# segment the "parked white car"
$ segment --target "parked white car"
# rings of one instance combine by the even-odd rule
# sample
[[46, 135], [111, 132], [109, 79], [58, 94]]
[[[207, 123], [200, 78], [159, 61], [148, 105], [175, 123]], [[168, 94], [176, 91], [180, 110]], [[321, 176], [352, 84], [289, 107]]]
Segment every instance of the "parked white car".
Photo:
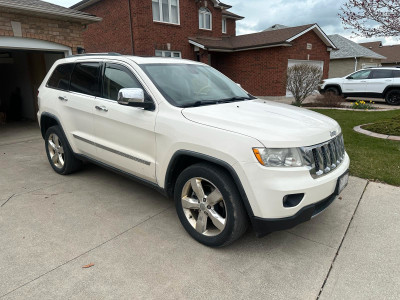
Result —
[[65, 175], [78, 170], [84, 161], [90, 161], [145, 183], [175, 200], [177, 213], [183, 226], [192, 237], [203, 244], [216, 247], [229, 244], [241, 236], [250, 223], [259, 237], [276, 230], [290, 228], [315, 216], [328, 207], [348, 183], [349, 158], [345, 151], [341, 129], [337, 122], [325, 116], [308, 110], [255, 98], [225, 76], [207, 65], [187, 60], [164, 58], [148, 58], [113, 55], [84, 55], [58, 60], [51, 69], [39, 89], [39, 109], [38, 116], [49, 162], [56, 173]]
[[386, 102], [391, 105], [400, 105], [400, 68], [370, 68], [361, 70], [348, 75], [342, 78], [333, 78], [324, 80], [319, 86], [319, 90], [321, 93], [330, 92], [347, 97], [358, 97], [381, 98], [385, 99]]

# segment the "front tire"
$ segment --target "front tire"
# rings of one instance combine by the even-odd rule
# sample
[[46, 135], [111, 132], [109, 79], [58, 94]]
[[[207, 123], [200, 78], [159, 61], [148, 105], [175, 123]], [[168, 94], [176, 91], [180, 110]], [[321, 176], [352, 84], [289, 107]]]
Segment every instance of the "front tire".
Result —
[[179, 176], [175, 185], [174, 196], [177, 213], [180, 220], [186, 231], [197, 241], [207, 246], [214, 247], [220, 247], [225, 246], [233, 242], [242, 236], [248, 227], [248, 221], [246, 212], [243, 206], [241, 196], [231, 178], [225, 170], [211, 164], [204, 163], [200, 163], [191, 166], [184, 170]]
[[325, 91], [325, 93], [331, 93], [338, 96], [340, 95], [340, 92], [338, 88], [334, 87], [328, 87]]
[[53, 126], [48, 128], [45, 135], [45, 143], [46, 153], [50, 164], [55, 172], [62, 175], [66, 175], [74, 172], [80, 169], [82, 165], [82, 161], [78, 160], [68, 146], [67, 141], [59, 126]]
[[385, 98], [386, 103], [390, 105], [400, 105], [400, 90], [396, 89], [392, 90], [390, 90], [390, 91], [386, 93]]

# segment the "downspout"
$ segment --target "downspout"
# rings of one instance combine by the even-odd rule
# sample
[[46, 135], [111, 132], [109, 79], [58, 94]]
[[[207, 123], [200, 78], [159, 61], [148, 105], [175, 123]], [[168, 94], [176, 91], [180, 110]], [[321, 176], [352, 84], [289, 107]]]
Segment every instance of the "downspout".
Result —
[[132, 19], [131, 2], [131, 0], [128, 0], [129, 14], [130, 31], [131, 39], [131, 45], [132, 55], [134, 55], [134, 41], [133, 36]]
[[354, 71], [356, 72], [357, 71], [358, 63], [357, 57], [354, 57], [355, 61], [355, 67]]

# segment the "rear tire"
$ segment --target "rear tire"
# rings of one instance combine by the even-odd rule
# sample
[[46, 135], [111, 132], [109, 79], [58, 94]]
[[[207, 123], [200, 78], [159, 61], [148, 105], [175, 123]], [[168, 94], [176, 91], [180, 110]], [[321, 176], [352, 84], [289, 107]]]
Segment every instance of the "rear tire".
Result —
[[55, 172], [62, 175], [66, 175], [74, 172], [78, 170], [82, 167], [82, 161], [78, 160], [74, 155], [68, 144], [66, 139], [64, 135], [59, 126], [55, 125], [47, 129], [45, 136], [45, 143], [46, 153], [50, 164]]
[[385, 96], [385, 100], [387, 104], [392, 105], [400, 105], [400, 90], [396, 89], [394, 89], [389, 91], [388, 91]]
[[248, 219], [240, 194], [228, 173], [223, 169], [217, 166], [206, 163], [200, 163], [191, 166], [186, 169], [179, 175], [175, 185], [174, 196], [175, 203], [178, 216], [185, 230], [197, 241], [207, 246], [214, 247], [220, 247], [225, 246], [233, 242], [242, 236], [245, 232], [248, 226]]

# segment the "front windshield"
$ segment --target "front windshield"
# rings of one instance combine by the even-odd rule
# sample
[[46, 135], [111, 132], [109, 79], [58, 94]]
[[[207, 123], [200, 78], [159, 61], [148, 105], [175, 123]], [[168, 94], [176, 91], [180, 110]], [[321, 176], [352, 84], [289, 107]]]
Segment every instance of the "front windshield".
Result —
[[211, 67], [203, 65], [191, 64], [142, 64], [141, 67], [163, 95], [171, 104], [180, 107], [186, 107], [219, 103], [223, 102], [236, 101], [248, 99], [252, 99], [252, 97], [236, 84], [224, 75]]

